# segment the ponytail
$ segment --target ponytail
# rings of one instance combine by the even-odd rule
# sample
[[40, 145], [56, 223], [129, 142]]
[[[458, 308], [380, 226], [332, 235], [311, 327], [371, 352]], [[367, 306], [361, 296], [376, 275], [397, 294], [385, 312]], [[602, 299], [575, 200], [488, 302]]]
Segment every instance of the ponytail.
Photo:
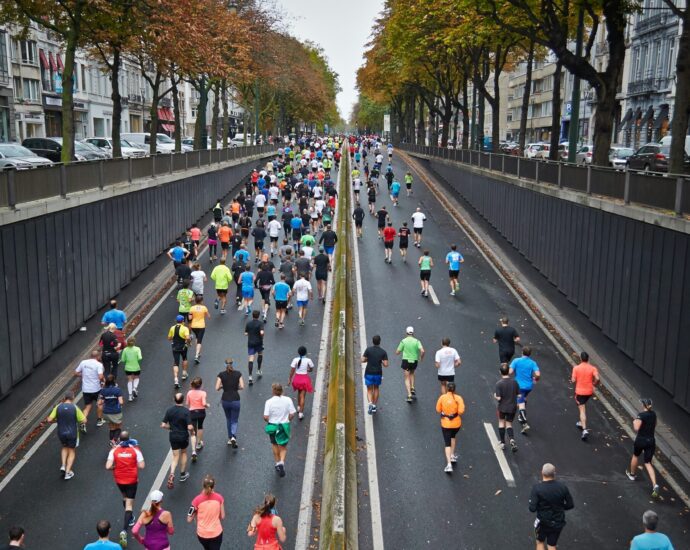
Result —
[[276, 499], [271, 493], [265, 495], [264, 501], [262, 505], [258, 506], [255, 510], [255, 514], [263, 517], [270, 515], [275, 507]]
[[230, 373], [231, 372], [234, 370], [233, 367], [233, 362], [232, 358], [226, 358], [225, 361], [226, 368], [226, 372]]
[[205, 495], [209, 495], [214, 491], [215, 483], [215, 479], [210, 475], [208, 475], [204, 477], [202, 487], [203, 487], [203, 491]]

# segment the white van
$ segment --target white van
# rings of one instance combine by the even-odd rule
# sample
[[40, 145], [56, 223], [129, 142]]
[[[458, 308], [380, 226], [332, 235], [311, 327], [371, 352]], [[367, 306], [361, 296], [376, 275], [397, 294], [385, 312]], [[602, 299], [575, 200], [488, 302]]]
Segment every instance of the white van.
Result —
[[[658, 141], [662, 146], [666, 146], [670, 148], [672, 139], [672, 135], [666, 135]], [[690, 157], [690, 135], [686, 135], [685, 140], [685, 153]]]

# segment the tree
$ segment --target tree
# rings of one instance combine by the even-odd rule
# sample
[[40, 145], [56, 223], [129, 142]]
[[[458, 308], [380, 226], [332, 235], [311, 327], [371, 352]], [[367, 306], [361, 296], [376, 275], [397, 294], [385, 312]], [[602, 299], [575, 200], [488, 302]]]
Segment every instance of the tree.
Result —
[[367, 131], [373, 133], [381, 133], [383, 130], [383, 120], [387, 105], [384, 103], [380, 103], [373, 100], [366, 95], [360, 92], [358, 99], [353, 108], [350, 117], [350, 126], [354, 128], [363, 128]]
[[63, 140], [61, 157], [62, 163], [70, 163], [74, 155], [73, 89], [74, 61], [77, 48], [85, 44], [83, 29], [88, 23], [106, 4], [106, 0], [61, 0], [57, 2], [50, 0], [4, 0], [0, 5], [0, 23], [15, 24], [24, 29], [24, 33], [28, 32], [30, 22], [36, 23], [60, 36], [64, 42], [65, 52], [65, 61], [62, 76], [62, 136]]
[[685, 7], [681, 8], [672, 0], [664, 0], [666, 6], [682, 21], [682, 32], [679, 42], [676, 65], [676, 90], [674, 108], [674, 113], [671, 125], [672, 138], [671, 143], [669, 173], [681, 173], [687, 170], [685, 166], [685, 142], [688, 129], [688, 123], [690, 111], [690, 8], [685, 1]]

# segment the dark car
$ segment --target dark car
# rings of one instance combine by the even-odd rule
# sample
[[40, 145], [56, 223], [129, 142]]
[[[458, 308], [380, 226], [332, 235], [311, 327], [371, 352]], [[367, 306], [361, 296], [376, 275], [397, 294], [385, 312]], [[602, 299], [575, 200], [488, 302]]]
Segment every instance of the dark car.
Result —
[[[57, 163], [61, 162], [62, 145], [63, 141], [61, 137], [51, 137], [47, 138], [28, 138], [23, 141], [22, 145], [36, 154]], [[84, 145], [84, 144], [77, 141], [74, 147], [73, 161], [98, 160], [107, 158], [107, 156]]]
[[639, 148], [635, 153], [628, 157], [627, 164], [630, 169], [657, 172], [667, 172], [668, 168], [668, 159], [670, 151], [670, 147], [656, 143], [647, 143]]

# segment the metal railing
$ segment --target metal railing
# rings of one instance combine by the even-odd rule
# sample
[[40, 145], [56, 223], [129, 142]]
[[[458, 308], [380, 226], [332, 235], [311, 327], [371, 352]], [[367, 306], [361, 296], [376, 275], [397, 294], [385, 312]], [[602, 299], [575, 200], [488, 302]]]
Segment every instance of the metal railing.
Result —
[[210, 150], [200, 150], [183, 153], [161, 154], [137, 158], [123, 158], [65, 164], [59, 164], [27, 170], [9, 170], [0, 172], [0, 208], [4, 207], [15, 208], [18, 204], [58, 197], [67, 198], [70, 194], [95, 189], [101, 189], [142, 179], [174, 174], [238, 159], [264, 154], [268, 155], [277, 150], [277, 145], [262, 145]]
[[678, 175], [658, 173], [649, 173], [588, 165], [578, 165], [561, 162], [531, 159], [523, 157], [470, 150], [455, 149], [409, 144], [398, 144], [399, 149], [415, 154], [444, 159], [531, 181], [537, 183], [618, 200], [626, 204], [634, 204], [672, 212], [677, 215], [690, 214], [690, 175], [682, 174]]

